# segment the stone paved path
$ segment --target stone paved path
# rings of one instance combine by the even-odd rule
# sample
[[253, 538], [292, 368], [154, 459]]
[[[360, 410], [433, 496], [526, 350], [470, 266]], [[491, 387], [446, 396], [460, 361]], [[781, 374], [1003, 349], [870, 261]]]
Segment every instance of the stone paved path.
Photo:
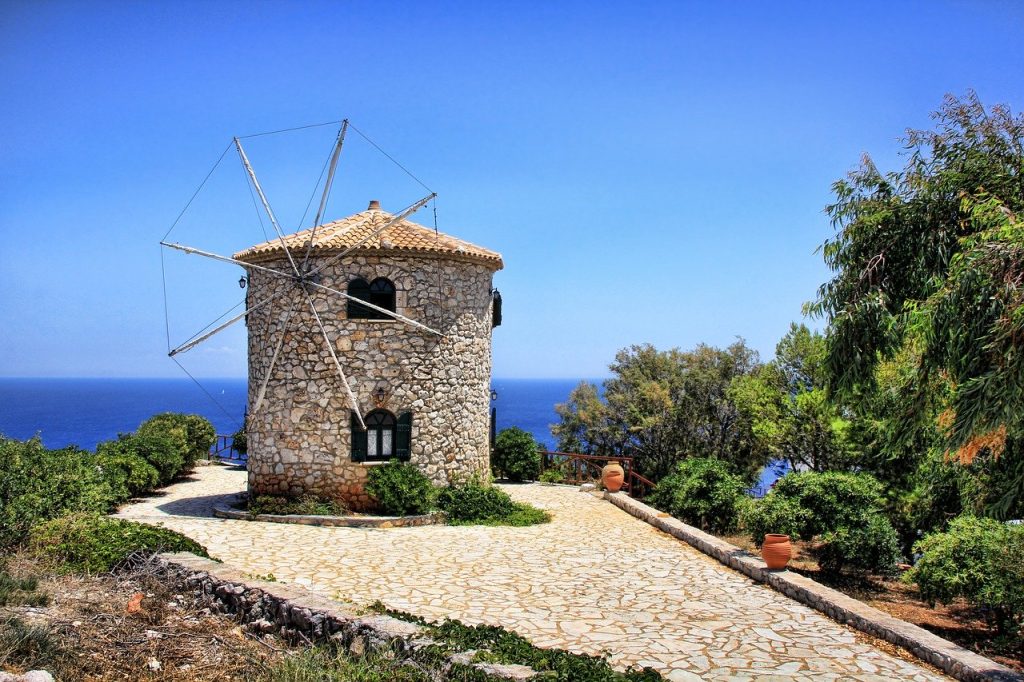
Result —
[[211, 518], [212, 504], [232, 500], [245, 486], [244, 471], [213, 466], [200, 468], [192, 480], [168, 487], [163, 494], [125, 508], [119, 516], [167, 526], [203, 543], [213, 556], [252, 574], [272, 574], [279, 580], [301, 584], [336, 599], [363, 605], [378, 599], [390, 606], [432, 619], [455, 618], [464, 622], [502, 625], [527, 637], [538, 645], [594, 654], [609, 650], [617, 668], [635, 664], [654, 666], [671, 680], [935, 680], [948, 679], [859, 641], [850, 629], [749, 579], [598, 498], [569, 487], [532, 485], [504, 486], [513, 497], [553, 512], [552, 523], [526, 528], [446, 527], [378, 529], [326, 528]]

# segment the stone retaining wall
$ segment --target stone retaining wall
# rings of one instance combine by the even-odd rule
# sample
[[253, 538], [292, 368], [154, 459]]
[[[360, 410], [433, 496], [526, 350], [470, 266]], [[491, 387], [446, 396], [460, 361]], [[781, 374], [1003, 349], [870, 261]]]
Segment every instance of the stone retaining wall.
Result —
[[768, 570], [763, 560], [710, 534], [701, 531], [621, 493], [605, 492], [604, 497], [619, 508], [688, 544], [726, 565], [800, 602], [826, 614], [833, 619], [901, 647], [958, 679], [971, 681], [1024, 682], [1024, 676], [1006, 667], [939, 637], [919, 627], [896, 618], [846, 595], [793, 572]]
[[[426, 635], [424, 627], [384, 615], [362, 615], [347, 611], [341, 605], [298, 586], [252, 579], [225, 565], [190, 553], [163, 553], [159, 558], [171, 578], [193, 590], [211, 611], [232, 614], [249, 630], [256, 633], [274, 632], [289, 641], [300, 643], [334, 642], [357, 656], [377, 650], [411, 652], [436, 643]], [[484, 663], [472, 663], [472, 652], [460, 652], [449, 657], [449, 666], [457, 664], [472, 666], [497, 679], [528, 680], [536, 676], [536, 672], [527, 666]]]

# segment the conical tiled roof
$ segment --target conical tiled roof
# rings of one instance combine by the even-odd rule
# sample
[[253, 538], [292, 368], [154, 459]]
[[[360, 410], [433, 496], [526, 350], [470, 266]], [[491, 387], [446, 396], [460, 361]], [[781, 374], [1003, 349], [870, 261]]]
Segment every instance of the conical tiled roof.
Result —
[[[402, 253], [442, 255], [484, 263], [497, 270], [503, 267], [501, 254], [403, 219], [374, 237], [367, 238], [394, 218], [393, 214], [380, 209], [378, 202], [372, 201], [367, 210], [321, 226], [300, 231], [284, 237], [284, 242], [293, 253], [304, 254], [315, 228], [313, 255], [341, 251], [356, 246], [352, 253], [378, 252], [382, 251]], [[247, 262], [258, 262], [281, 255], [283, 251], [281, 239], [272, 239], [236, 253], [233, 258]]]

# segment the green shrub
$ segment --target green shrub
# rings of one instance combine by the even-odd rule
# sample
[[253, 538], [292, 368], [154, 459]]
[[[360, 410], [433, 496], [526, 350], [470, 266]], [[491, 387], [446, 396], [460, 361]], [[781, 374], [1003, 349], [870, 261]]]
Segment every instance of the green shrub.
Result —
[[156, 487], [159, 481], [159, 472], [138, 453], [134, 445], [135, 437], [123, 435], [116, 440], [103, 442], [98, 445], [95, 462], [110, 487], [117, 502], [123, 502], [131, 498], [147, 493]]
[[366, 491], [375, 498], [379, 506], [386, 514], [397, 515], [412, 515], [428, 513], [434, 506], [435, 491], [429, 479], [413, 465], [392, 460], [386, 464], [371, 468], [367, 480]]
[[240, 455], [247, 455], [247, 433], [244, 426], [232, 435], [232, 449]]
[[342, 504], [334, 500], [321, 498], [311, 495], [307, 495], [297, 498], [293, 498], [278, 496], [258, 496], [250, 500], [248, 504], [248, 510], [251, 515], [265, 514], [276, 515], [305, 515], [328, 516], [343, 516], [348, 514], [349, 510]]
[[106, 512], [113, 507], [114, 495], [102, 473], [95, 464], [93, 455], [74, 446], [55, 450], [45, 449], [38, 438], [20, 441], [0, 436], [0, 547], [8, 547], [24, 540], [32, 526], [67, 513], [85, 511]]
[[899, 557], [899, 542], [895, 529], [882, 512], [884, 502], [880, 484], [868, 474], [841, 472], [802, 472], [786, 474], [764, 498], [752, 504], [744, 513], [744, 525], [756, 544], [761, 545], [765, 533], [782, 533], [805, 540], [818, 538], [821, 542], [814, 550], [822, 570], [835, 571], [845, 568], [891, 574]]
[[497, 434], [491, 464], [496, 476], [502, 477], [515, 482], [537, 479], [540, 469], [540, 456], [538, 447], [532, 435], [517, 427], [512, 427], [503, 430]]
[[553, 467], [542, 471], [539, 477], [539, 481], [547, 483], [562, 483], [565, 479], [565, 473], [559, 468]]
[[801, 506], [799, 500], [771, 493], [745, 507], [740, 522], [758, 547], [762, 545], [765, 534], [776, 533], [788, 535], [793, 538], [799, 538], [804, 529], [811, 525], [811, 511]]
[[929, 535], [914, 545], [920, 556], [914, 567], [904, 575], [904, 581], [918, 585], [923, 598], [933, 604], [937, 602], [950, 603], [960, 597], [983, 609], [1002, 633], [1018, 631], [1024, 623], [1024, 526], [1012, 526], [990, 519], [962, 516], [951, 522], [947, 531]]
[[651, 505], [666, 512], [679, 519], [707, 531], [722, 533], [735, 529], [738, 523], [740, 508], [745, 496], [743, 481], [731, 472], [729, 465], [721, 460], [704, 458], [689, 458], [680, 462], [674, 471], [658, 483], [649, 500]]
[[141, 553], [148, 554], [163, 552], [186, 551], [206, 557], [207, 553], [204, 547], [187, 537], [169, 529], [87, 513], [68, 515], [42, 524], [33, 529], [30, 538], [30, 547], [35, 551], [59, 561], [69, 570], [93, 572], [107, 572], [124, 564], [128, 559]]
[[[162, 435], [175, 441], [175, 448], [181, 455], [182, 463], [178, 473], [192, 469], [196, 461], [207, 457], [210, 449], [216, 440], [216, 432], [211, 423], [199, 415], [167, 412], [155, 415], [141, 424], [136, 435]], [[162, 482], [170, 482], [168, 478]]]
[[494, 486], [474, 478], [464, 483], [442, 488], [438, 495], [437, 502], [440, 509], [445, 512], [449, 523], [453, 525], [497, 525], [524, 526], [544, 523], [550, 520], [550, 515], [545, 512], [530, 505], [514, 502], [508, 494]]
[[158, 485], [167, 485], [186, 469], [186, 447], [180, 431], [176, 429], [164, 430], [161, 426], [144, 429], [140, 428], [136, 433], [121, 437], [128, 442], [122, 447], [129, 449], [156, 469], [158, 473]]
[[885, 575], [895, 575], [897, 564], [900, 560], [901, 556], [898, 536], [889, 521], [878, 513], [866, 517], [862, 524], [841, 527], [821, 535], [822, 544], [816, 551], [816, 557], [821, 568], [826, 571], [837, 572], [843, 568], [864, 571], [872, 571]]

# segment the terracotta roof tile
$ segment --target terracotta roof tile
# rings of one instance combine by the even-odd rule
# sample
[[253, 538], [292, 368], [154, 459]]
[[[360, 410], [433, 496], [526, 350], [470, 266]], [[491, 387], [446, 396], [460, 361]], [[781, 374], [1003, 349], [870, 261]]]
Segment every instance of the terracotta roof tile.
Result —
[[[499, 269], [503, 267], [501, 254], [442, 233], [404, 219], [361, 244], [359, 243], [394, 218], [394, 215], [378, 208], [372, 208], [336, 221], [324, 224], [316, 228], [313, 253], [339, 251], [360, 244], [353, 252], [388, 250], [411, 253], [449, 255], [483, 263]], [[280, 239], [274, 239], [251, 247], [233, 255], [236, 259], [248, 262], [257, 262], [281, 254], [283, 250]], [[304, 253], [315, 228], [309, 228], [284, 237], [284, 242], [293, 252]]]

